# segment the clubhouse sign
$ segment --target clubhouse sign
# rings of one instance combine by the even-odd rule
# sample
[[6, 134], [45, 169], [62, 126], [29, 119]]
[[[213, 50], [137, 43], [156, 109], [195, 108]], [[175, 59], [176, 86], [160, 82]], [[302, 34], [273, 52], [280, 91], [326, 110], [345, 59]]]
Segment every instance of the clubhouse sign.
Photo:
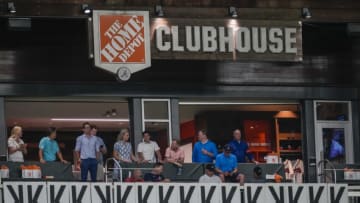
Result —
[[209, 202], [218, 203], [222, 202], [227, 203], [258, 203], [267, 202], [288, 203], [307, 202], [328, 203], [328, 202], [337, 203], [348, 202], [347, 185], [343, 184], [247, 184], [243, 187], [236, 184], [210, 184], [188, 183], [143, 183], [139, 184], [121, 183], [91, 183], [69, 182], [4, 182], [3, 192], [5, 203], [12, 203], [81, 203], [117, 203], [134, 202], [143, 203], [147, 202], [168, 203], [211, 203]]
[[149, 11], [108, 11], [94, 10], [93, 15], [94, 57], [95, 66], [106, 70], [126, 79], [126, 75], [142, 70], [151, 66], [151, 59], [168, 60], [231, 60], [235, 61], [239, 60], [276, 61], [302, 61], [302, 53], [301, 22], [295, 21], [244, 20], [238, 19], [204, 19], [182, 18], [155, 18], [149, 19]]

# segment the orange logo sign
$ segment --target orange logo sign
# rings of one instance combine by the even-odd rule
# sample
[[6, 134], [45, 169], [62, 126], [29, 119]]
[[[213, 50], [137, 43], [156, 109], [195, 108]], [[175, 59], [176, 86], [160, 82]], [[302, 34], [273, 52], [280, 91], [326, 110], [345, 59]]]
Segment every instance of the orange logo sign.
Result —
[[101, 63], [144, 63], [145, 57], [144, 16], [128, 15], [104, 15], [99, 17], [100, 23], [100, 43]]

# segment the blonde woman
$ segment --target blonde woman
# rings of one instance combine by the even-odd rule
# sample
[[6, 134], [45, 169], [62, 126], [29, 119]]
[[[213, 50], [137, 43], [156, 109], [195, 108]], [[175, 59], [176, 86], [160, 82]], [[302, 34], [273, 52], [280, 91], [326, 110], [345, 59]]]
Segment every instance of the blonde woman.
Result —
[[[126, 129], [122, 129], [119, 134], [117, 140], [118, 141], [114, 144], [113, 157], [118, 161], [124, 163], [132, 163], [133, 161], [136, 162], [138, 161], [136, 157], [134, 156], [131, 144], [130, 145], [129, 138], [130, 138], [129, 131]], [[115, 180], [119, 180], [119, 172], [117, 164], [115, 164], [114, 167], [113, 179]]]
[[22, 138], [22, 128], [19, 126], [15, 126], [11, 131], [11, 135], [8, 140], [8, 150], [9, 156], [8, 161], [17, 162], [24, 162], [24, 155], [27, 154], [27, 144], [25, 144], [21, 138]]

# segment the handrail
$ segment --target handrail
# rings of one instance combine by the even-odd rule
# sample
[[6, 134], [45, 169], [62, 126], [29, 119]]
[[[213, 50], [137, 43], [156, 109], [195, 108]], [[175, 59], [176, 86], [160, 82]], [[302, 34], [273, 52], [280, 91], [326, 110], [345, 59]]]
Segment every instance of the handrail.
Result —
[[[325, 177], [325, 171], [331, 170], [333, 172], [334, 176], [334, 181], [335, 185], [337, 181], [336, 173], [336, 169], [332, 162], [327, 159], [322, 159], [324, 160], [320, 160], [317, 164], [318, 168], [318, 172], [320, 169], [321, 173], [318, 174], [318, 176], [322, 176], [324, 175]], [[328, 165], [332, 168], [329, 169], [326, 169], [325, 166], [326, 164], [330, 164]], [[324, 166], [323, 168], [319, 168], [322, 166]], [[325, 182], [325, 179], [324, 180]]]
[[[122, 168], [119, 162], [114, 158], [108, 158], [107, 160], [106, 158], [105, 167], [105, 182], [108, 182], [108, 178], [109, 170], [107, 169], [119, 169], [120, 175], [120, 182], [124, 182], [122, 180], [123, 176], [122, 178]], [[114, 163], [119, 167], [117, 168], [109, 168], [108, 165], [109, 161], [112, 161], [110, 160], [114, 161]]]

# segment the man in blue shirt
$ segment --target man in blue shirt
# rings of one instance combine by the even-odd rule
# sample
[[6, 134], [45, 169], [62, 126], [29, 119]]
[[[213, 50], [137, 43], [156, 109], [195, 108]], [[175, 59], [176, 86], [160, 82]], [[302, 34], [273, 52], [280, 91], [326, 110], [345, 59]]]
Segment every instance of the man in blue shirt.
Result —
[[83, 124], [83, 135], [81, 135], [76, 139], [76, 143], [75, 150], [77, 157], [79, 157], [81, 173], [81, 179], [82, 181], [86, 181], [88, 172], [90, 171], [91, 180], [96, 182], [96, 180], [98, 161], [99, 155], [100, 157], [99, 150], [100, 146], [99, 145], [96, 136], [91, 135], [91, 125], [87, 122]]
[[248, 144], [244, 141], [241, 140], [241, 132], [239, 129], [235, 129], [233, 133], [233, 135], [234, 139], [229, 143], [228, 144], [232, 149], [232, 154], [234, 154], [236, 156], [238, 164], [239, 163], [245, 163], [247, 162], [246, 157], [250, 163], [251, 162], [252, 162], [256, 164], [259, 162], [255, 161], [251, 153], [249, 153], [249, 149]]
[[57, 141], [55, 140], [57, 135], [56, 128], [54, 127], [50, 127], [48, 130], [49, 135], [46, 137], [44, 137], [40, 140], [39, 145], [39, 158], [41, 163], [51, 162], [56, 161], [56, 155], [58, 156], [59, 160], [63, 163], [67, 163], [67, 161], [63, 159], [63, 157], [58, 145]]
[[230, 145], [225, 145], [224, 148], [224, 152], [218, 155], [217, 155], [215, 164], [216, 170], [222, 182], [239, 182], [242, 186], [244, 183], [244, 175], [239, 173], [238, 172], [237, 164], [237, 160], [235, 155], [231, 154], [232, 149]]
[[204, 130], [200, 130], [198, 133], [198, 139], [199, 141], [195, 143], [192, 156], [192, 161], [195, 163], [212, 163], [217, 154], [217, 149], [215, 144], [209, 140], [208, 139], [205, 131]]

